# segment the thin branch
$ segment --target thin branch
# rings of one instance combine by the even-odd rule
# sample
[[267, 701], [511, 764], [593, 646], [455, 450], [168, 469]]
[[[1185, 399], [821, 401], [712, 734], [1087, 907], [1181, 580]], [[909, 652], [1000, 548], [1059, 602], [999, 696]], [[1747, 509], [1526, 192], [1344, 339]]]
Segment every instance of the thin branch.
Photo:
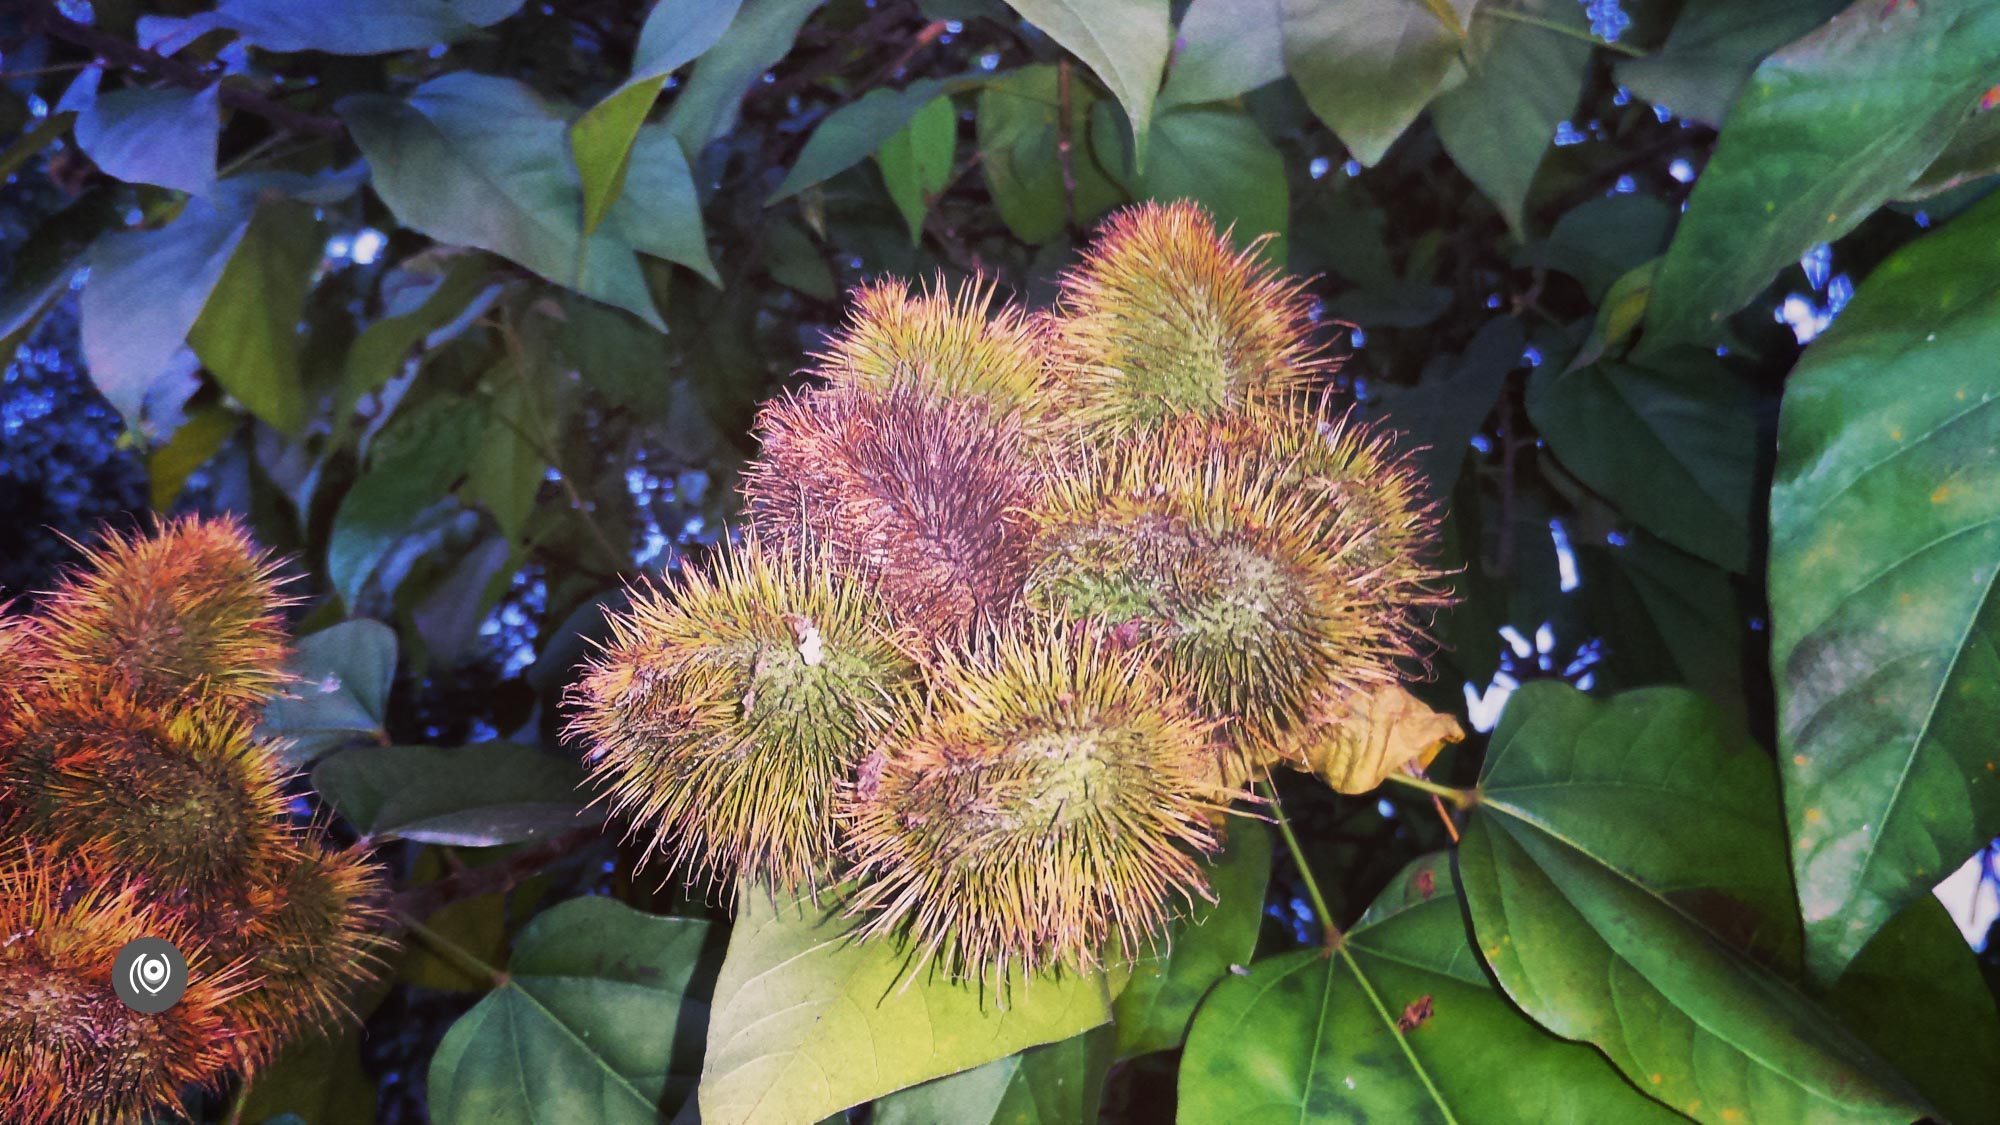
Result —
[[1279, 800], [1274, 785], [1266, 778], [1257, 784], [1270, 804], [1275, 822], [1299, 871], [1322, 928], [1324, 946], [1329, 952], [1341, 947], [1342, 935], [1333, 918], [1304, 853]]

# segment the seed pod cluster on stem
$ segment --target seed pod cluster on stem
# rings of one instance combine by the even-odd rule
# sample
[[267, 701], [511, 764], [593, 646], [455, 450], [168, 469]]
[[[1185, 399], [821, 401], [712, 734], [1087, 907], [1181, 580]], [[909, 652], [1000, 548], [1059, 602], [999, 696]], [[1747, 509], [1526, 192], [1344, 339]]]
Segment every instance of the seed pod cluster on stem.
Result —
[[[256, 710], [285, 684], [284, 606], [275, 564], [234, 520], [164, 521], [153, 533], [108, 534], [31, 614], [0, 617], [7, 678], [0, 682], [0, 1120], [36, 1124], [122, 1121], [178, 1114], [191, 1090], [215, 1090], [255, 1073], [291, 1038], [344, 1015], [347, 994], [374, 971], [380, 872], [361, 856], [328, 848], [317, 829], [291, 818], [278, 748], [255, 733]], [[140, 1013], [124, 1005], [111, 986], [113, 960], [124, 943], [141, 936], [170, 940], [189, 963], [187, 993], [161, 1014]]]
[[671, 864], [698, 879], [735, 875], [780, 893], [836, 892], [864, 939], [909, 941], [918, 961], [953, 977], [1003, 981], [1023, 973], [1092, 970], [1158, 943], [1176, 912], [1210, 895], [1201, 859], [1219, 847], [1221, 814], [1274, 764], [1304, 765], [1328, 702], [1390, 684], [1422, 650], [1425, 615], [1440, 603], [1436, 571], [1425, 562], [1433, 523], [1410, 470], [1382, 436], [1333, 409], [1320, 386], [1330, 370], [1304, 286], [1271, 270], [1191, 204], [1139, 206], [1111, 218], [1045, 314], [1000, 307], [988, 282], [916, 291], [893, 281], [861, 289], [850, 321], [813, 365], [814, 383], [768, 405], [759, 419], [760, 456], [746, 475], [747, 535], [670, 583], [639, 590], [572, 694], [572, 730], [584, 739], [611, 801]]

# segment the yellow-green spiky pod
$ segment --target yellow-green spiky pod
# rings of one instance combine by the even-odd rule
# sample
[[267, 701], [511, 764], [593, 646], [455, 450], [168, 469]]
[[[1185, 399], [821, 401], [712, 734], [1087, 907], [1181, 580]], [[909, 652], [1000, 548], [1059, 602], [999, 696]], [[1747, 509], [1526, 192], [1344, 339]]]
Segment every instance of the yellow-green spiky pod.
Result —
[[284, 679], [285, 638], [276, 561], [254, 544], [238, 520], [190, 518], [164, 521], [153, 533], [107, 534], [100, 545], [84, 549], [84, 562], [45, 598], [38, 627], [41, 674], [51, 681], [101, 680], [114, 684], [141, 704], [168, 704], [194, 698], [250, 709], [269, 699]]
[[162, 937], [185, 951], [201, 952], [199, 942], [170, 918], [159, 918], [143, 908], [139, 892], [108, 869], [77, 874], [72, 860], [53, 861], [45, 849], [16, 848], [0, 859], [0, 1119], [15, 1125], [110, 1125], [180, 1116], [183, 1090], [219, 1087], [234, 1071], [233, 1035], [222, 1010], [256, 983], [239, 961], [190, 970], [187, 991], [174, 1005], [155, 1015], [126, 1008], [109, 983], [116, 954], [127, 942], [142, 937]]
[[255, 739], [249, 719], [231, 707], [145, 707], [117, 690], [67, 684], [29, 696], [0, 733], [10, 752], [0, 759], [0, 830], [63, 855], [89, 851], [143, 890], [151, 903], [167, 906], [239, 879], [255, 877], [278, 847], [287, 810], [279, 772], [270, 751]]
[[1272, 468], [1235, 455], [1180, 427], [1169, 427], [1081, 459], [1056, 477], [1035, 517], [1041, 537], [1025, 600], [1030, 607], [1066, 621], [1100, 621], [1119, 642], [1158, 648], [1169, 672], [1189, 685], [1205, 714], [1227, 722], [1226, 738], [1247, 753], [1298, 721], [1317, 692], [1393, 680], [1395, 660], [1409, 652], [1415, 635], [1402, 611], [1374, 594], [1362, 551], [1368, 537], [1339, 519], [1335, 498], [1305, 488], [1287, 487]]
[[1041, 483], [1018, 420], [998, 413], [983, 399], [952, 398], [910, 386], [880, 390], [834, 386], [783, 397], [765, 408], [759, 418], [760, 456], [746, 474], [744, 491], [754, 530], [767, 541], [793, 551], [814, 546], [832, 564], [876, 587], [895, 622], [919, 631], [960, 636], [980, 622], [1001, 617], [1016, 605], [1025, 571], [1030, 534], [1023, 512]]
[[1283, 403], [1329, 367], [1313, 340], [1312, 304], [1301, 283], [1281, 276], [1259, 260], [1257, 247], [1238, 251], [1197, 204], [1180, 202], [1165, 205], [1149, 203], [1117, 212], [1103, 224], [1081, 263], [1064, 275], [1053, 318], [1056, 420], [1077, 441], [1120, 440], [1186, 413], [1208, 413], [1247, 405]]
[[983, 399], [999, 413], [1026, 416], [1041, 411], [1049, 375], [1042, 326], [1018, 307], [1007, 304], [996, 309], [993, 284], [976, 279], [952, 291], [941, 280], [915, 294], [905, 282], [889, 279], [863, 286], [856, 292], [849, 321], [818, 356], [818, 372], [833, 386], [884, 392], [908, 386], [953, 398]]
[[836, 846], [833, 807], [837, 786], [895, 722], [919, 687], [919, 671], [906, 640], [888, 631], [880, 602], [865, 588], [814, 556], [778, 556], [753, 542], [726, 549], [709, 567], [688, 567], [670, 588], [634, 590], [631, 609], [611, 616], [612, 638], [571, 692], [572, 732], [586, 741], [594, 776], [617, 811], [630, 815], [671, 863], [697, 877], [737, 872], [788, 890], [817, 889]]
[[1216, 786], [1210, 726], [1143, 652], [1118, 648], [1093, 633], [1044, 622], [993, 639], [974, 655], [949, 657], [937, 670], [932, 708], [865, 764], [847, 791], [843, 812], [860, 887], [849, 909], [864, 918], [863, 935], [904, 933], [950, 976], [1003, 979], [1016, 968], [1030, 973], [1059, 966], [1088, 970], [1116, 949], [1131, 954], [1153, 944], [1177, 907], [1210, 895], [1197, 856], [1218, 846], [1207, 816], [1227, 799]]

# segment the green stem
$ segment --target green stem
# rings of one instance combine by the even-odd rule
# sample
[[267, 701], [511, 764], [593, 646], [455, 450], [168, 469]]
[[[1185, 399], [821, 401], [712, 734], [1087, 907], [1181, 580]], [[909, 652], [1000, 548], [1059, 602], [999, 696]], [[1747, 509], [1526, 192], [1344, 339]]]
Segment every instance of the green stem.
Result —
[[1258, 783], [1259, 788], [1270, 804], [1276, 824], [1299, 871], [1314, 909], [1322, 926], [1324, 945], [1330, 951], [1340, 948], [1342, 934], [1335, 923], [1298, 839], [1291, 826], [1274, 787], [1267, 778]]
[[1562, 35], [1630, 57], [1642, 57], [1645, 52], [1626, 44], [1606, 40], [1592, 34], [1553, 20], [1512, 9], [1483, 4], [1474, 9], [1474, 16], [1488, 16], [1539, 28]]
[[1461, 809], [1472, 807], [1476, 799], [1473, 791], [1445, 785], [1426, 778], [1400, 771], [1392, 771], [1386, 775], [1386, 780], [1436, 796]]
[[465, 971], [471, 976], [488, 980], [493, 987], [505, 986], [508, 978], [504, 972], [488, 964], [476, 955], [432, 928], [419, 921], [406, 920], [409, 931], [434, 953]]

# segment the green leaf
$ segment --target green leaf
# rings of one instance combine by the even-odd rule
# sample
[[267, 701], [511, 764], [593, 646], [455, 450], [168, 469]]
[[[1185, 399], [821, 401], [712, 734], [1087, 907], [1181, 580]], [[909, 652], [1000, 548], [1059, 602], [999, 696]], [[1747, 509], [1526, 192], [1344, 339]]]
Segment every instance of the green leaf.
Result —
[[2000, 200], [1990, 200], [1878, 265], [1838, 321], [1812, 344], [1786, 382], [1771, 511], [1772, 670], [1779, 692], [1778, 729], [1799, 892], [1814, 977], [1830, 982], [1881, 927], [2000, 831], [2000, 782], [1993, 733], [2000, 720], [2000, 597], [2000, 463], [1991, 452], [2000, 438], [2000, 373], [1989, 360], [2000, 341]]
[[518, 937], [505, 981], [451, 1027], [436, 1051], [429, 1070], [429, 1112], [438, 1125], [535, 1125], [552, 1122], [652, 1125], [683, 1095], [681, 1082], [698, 1062], [705, 998], [697, 976], [712, 929], [706, 920], [645, 915], [606, 897], [586, 897], [567, 901], [535, 917]]
[[1827, 1008], [1916, 1085], [1954, 1125], [1989, 1125], [2000, 1120], [2000, 1069], [1990, 1065], [2000, 1054], [2000, 1016], [1976, 956], [1966, 944], [1946, 907], [1932, 895], [1923, 895], [1883, 928], [1849, 967], [1826, 999]]
[[1285, 77], [1283, 0], [1192, 0], [1181, 21], [1166, 84], [1159, 94], [1157, 108], [1229, 99]]
[[1063, 1039], [1107, 1022], [1114, 989], [1104, 975], [1022, 978], [1005, 981], [1005, 1005], [993, 985], [948, 982], [915, 965], [911, 951], [890, 940], [852, 941], [850, 923], [838, 917], [840, 901], [777, 903], [765, 889], [746, 884], [740, 893], [728, 953], [718, 980], [700, 1091], [703, 1125], [806, 1122], [920, 1082], [964, 1070], [1039, 1044]]
[[1797, 938], [1771, 761], [1741, 733], [1724, 727], [1712, 706], [1685, 688], [1649, 688], [1598, 701], [1556, 681], [1525, 685], [1511, 699], [1490, 744], [1473, 817], [1458, 852], [1459, 872], [1480, 953], [1507, 995], [1554, 1034], [1594, 1043], [1640, 1090], [1701, 1121], [1908, 1122], [1927, 1110], [1883, 1065], [1780, 974], [1796, 963]]
[[1491, 15], [1487, 9], [1475, 9], [1463, 51], [1468, 77], [1461, 85], [1437, 98], [1430, 111], [1442, 144], [1455, 162], [1496, 206], [1518, 237], [1527, 229], [1524, 209], [1531, 185], [1559, 125], [1575, 111], [1592, 53], [1589, 17], [1576, 0], [1511, 0], [1508, 9], [1578, 33], [1572, 37], [1546, 27]]
[[1527, 406], [1531, 418], [1563, 465], [1632, 519], [1682, 549], [1737, 573], [1747, 570], [1758, 451], [1755, 395], [1749, 386], [1710, 357], [1695, 356], [1664, 370], [1609, 359], [1574, 371], [1560, 371], [1552, 361], [1537, 368], [1528, 385]]
[[[1154, 158], [1142, 174], [1123, 168], [1135, 196], [1163, 201], [1190, 199], [1203, 205], [1223, 226], [1233, 226], [1235, 239], [1241, 246], [1265, 235], [1273, 235], [1264, 256], [1274, 263], [1286, 262], [1290, 195], [1282, 156], [1251, 117], [1239, 111], [1214, 107], [1180, 107], [1163, 112], [1153, 123]], [[1122, 134], [1117, 115], [1108, 103], [1099, 106], [1093, 120], [1093, 143], [1099, 152], [1109, 151], [1119, 138], [1105, 136], [1107, 123]]]
[[1260, 822], [1243, 817], [1231, 819], [1226, 849], [1207, 864], [1207, 876], [1218, 901], [1199, 905], [1189, 915], [1175, 919], [1161, 948], [1135, 961], [1131, 979], [1114, 1004], [1117, 1056], [1123, 1058], [1180, 1046], [1197, 1007], [1214, 984], [1251, 959], [1262, 920], [1264, 899], [1272, 861], [1269, 833]]
[[91, 274], [80, 301], [82, 350], [92, 381], [129, 424], [138, 425], [143, 419], [147, 394], [174, 361], [246, 231], [249, 215], [222, 210], [202, 199], [192, 199], [177, 220], [157, 230], [114, 232], [99, 239], [86, 259]]
[[488, 510], [508, 540], [522, 540], [547, 468], [542, 435], [551, 428], [528, 373], [517, 370], [511, 361], [504, 361], [494, 374], [501, 385], [496, 389], [484, 435], [473, 451], [463, 498]]
[[739, 10], [742, 0], [660, 0], [644, 20], [636, 49], [632, 73], [626, 82], [580, 116], [570, 128], [570, 150], [582, 180], [585, 234], [595, 231], [618, 199], [626, 182], [632, 146], [669, 75], [716, 44]]
[[272, 199], [258, 204], [200, 316], [189, 329], [188, 343], [219, 384], [254, 415], [281, 432], [295, 435], [305, 424], [308, 406], [301, 370], [301, 341], [298, 330], [315, 273], [324, 254], [323, 241], [312, 207], [296, 200]]
[[792, 222], [771, 223], [765, 230], [765, 251], [767, 263], [773, 280], [820, 300], [831, 301], [839, 296], [839, 286], [823, 252], [803, 229]]
[[873, 1103], [871, 1125], [1090, 1125], [1098, 1123], [1104, 1083], [1113, 1058], [1112, 1028], [1102, 1026], [1058, 1042], [1035, 1047], [965, 1071], [893, 1093]]
[[1016, 11], [1089, 66], [1121, 104], [1132, 124], [1136, 167], [1143, 170], [1147, 164], [1147, 145], [1153, 105], [1174, 39], [1169, 0], [1007, 0]]
[[294, 681], [265, 707], [259, 733], [283, 739], [282, 759], [288, 768], [299, 768], [332, 749], [358, 741], [381, 741], [387, 738], [384, 730], [387, 700], [396, 669], [398, 646], [395, 631], [379, 621], [361, 619], [341, 622], [299, 639], [285, 668]]
[[1089, 155], [1091, 109], [1097, 99], [1086, 83], [1072, 83], [1067, 131], [1071, 143], [1070, 166], [1075, 185], [1074, 200], [1068, 198], [1058, 145], [1062, 132], [1058, 125], [1061, 102], [1057, 67], [1043, 65], [1028, 67], [994, 79], [983, 87], [977, 103], [977, 133], [983, 175], [1004, 223], [1022, 241], [1038, 244], [1058, 236], [1073, 219], [1078, 224], [1088, 223], [1123, 199], [1123, 194]]
[[474, 404], [456, 395], [443, 395], [423, 402], [417, 409], [400, 411], [375, 441], [368, 466], [340, 502], [327, 544], [327, 578], [348, 607], [355, 606], [363, 587], [395, 540], [432, 504], [445, 497], [465, 473], [485, 423], [484, 412]]
[[1678, 214], [1671, 204], [1653, 195], [1617, 194], [1585, 202], [1561, 216], [1545, 242], [1523, 251], [1519, 264], [1541, 266], [1568, 274], [1579, 282], [1594, 301], [1602, 302], [1607, 291], [1628, 272], [1659, 257], [1667, 247], [1670, 229]]
[[1813, 246], [1840, 237], [1911, 184], [1938, 155], [2000, 66], [2000, 8], [1970, 0], [1886, 5], [1873, 0], [1859, 0], [1830, 23], [1765, 60], [1724, 123], [1714, 155], [1696, 183], [1685, 215], [1658, 274], [1648, 321], [1649, 343], [1713, 338], [1726, 318], [1758, 295], [1777, 272]]
[[1638, 1093], [1594, 1050], [1552, 1037], [1512, 1008], [1492, 987], [1470, 945], [1448, 855], [1437, 854], [1416, 859], [1382, 892], [1336, 955], [1313, 949], [1265, 959], [1219, 985], [1197, 1013], [1180, 1070], [1181, 1125], [1217, 1122], [1382, 1121], [1540, 1124], [1552, 1120], [1604, 1122], [1665, 1122], [1679, 1119]]
[[920, 108], [905, 126], [881, 143], [875, 154], [886, 187], [910, 229], [913, 245], [920, 243], [923, 225], [933, 199], [949, 186], [957, 139], [957, 113], [950, 97], [937, 97]]
[[1718, 126], [1759, 62], [1770, 52], [1821, 25], [1844, 7], [1848, 0], [1690, 0], [1680, 12], [1661, 51], [1642, 58], [1620, 60], [1615, 70], [1618, 81], [1649, 101], [1668, 108], [1678, 116]]
[[344, 751], [320, 761], [313, 771], [313, 787], [361, 834], [376, 840], [399, 839], [463, 847], [488, 847], [533, 840], [600, 819], [583, 809], [583, 770], [573, 761], [529, 747], [490, 741], [452, 749], [421, 746], [369, 747]]
[[[1743, 642], [1747, 627], [1730, 574], [1655, 539], [1642, 531], [1635, 531], [1624, 546], [1606, 549], [1606, 557], [1614, 562], [1618, 575], [1630, 588], [1659, 643], [1647, 656], [1664, 656], [1677, 675], [1668, 675], [1664, 680], [1683, 682], [1701, 691], [1734, 723], [1747, 723]], [[1630, 650], [1648, 644], [1638, 622], [1617, 629], [1625, 638], [1620, 647]]]
[[1901, 200], [1929, 199], [2000, 171], [2000, 111], [1988, 103], [1989, 97], [1982, 97], [1979, 110], [1959, 128], [1948, 145], [1912, 185], [1898, 195]]
[[783, 181], [765, 201], [767, 206], [826, 180], [864, 161], [936, 99], [969, 85], [965, 80], [925, 79], [900, 90], [875, 89], [830, 114], [817, 126]]
[[376, 1118], [376, 1083], [362, 1067], [360, 1028], [337, 1034], [307, 1033], [286, 1044], [277, 1057], [257, 1071], [241, 1109], [242, 1121], [267, 1122], [283, 1113], [306, 1125], [372, 1125]]
[[742, 0], [741, 10], [721, 37], [705, 52], [678, 93], [663, 125], [678, 141], [685, 153], [692, 156], [733, 126], [742, 97], [760, 77], [789, 52], [804, 21], [823, 0]]
[[1617, 279], [1602, 297], [1590, 335], [1567, 367], [1570, 371], [1595, 363], [1615, 348], [1621, 355], [1627, 350], [1624, 346], [1641, 325], [1650, 302], [1659, 263], [1656, 259], [1635, 267]]
[[564, 113], [519, 82], [456, 71], [423, 84], [406, 101], [368, 93], [345, 98], [338, 107], [373, 169], [372, 185], [401, 222], [440, 240], [496, 252], [555, 282], [631, 312], [662, 328], [635, 252], [644, 252], [678, 262], [713, 280], [692, 179], [678, 146], [662, 127], [642, 129], [632, 151], [626, 190], [596, 232], [583, 234], [581, 185], [570, 162]]
[[221, 124], [219, 84], [192, 91], [176, 86], [153, 88], [130, 86], [104, 95], [97, 92], [103, 69], [93, 66], [83, 71], [62, 97], [57, 110], [76, 113], [72, 132], [77, 144], [105, 173], [121, 181], [151, 184], [197, 195], [211, 195], [217, 184], [217, 154]]
[[153, 508], [163, 511], [171, 507], [192, 473], [215, 456], [236, 431], [240, 418], [236, 413], [220, 405], [211, 405], [190, 412], [168, 441], [154, 448], [147, 459], [150, 499]]
[[32, 158], [43, 151], [69, 130], [77, 114], [59, 109], [44, 116], [34, 127], [23, 132], [0, 153], [0, 181], [10, 177]]
[[1450, 0], [1461, 26], [1450, 26], [1425, 4], [1414, 0], [1344, 0], [1340, 3], [1315, 3], [1304, 0], [1285, 0], [1283, 37], [1286, 66], [1314, 113], [1333, 130], [1357, 161], [1373, 167], [1443, 87], [1463, 44], [1461, 29], [1476, 0]]
[[1414, 388], [1385, 388], [1378, 410], [1364, 407], [1368, 414], [1384, 418], [1387, 424], [1407, 436], [1406, 444], [1429, 483], [1431, 497], [1448, 497], [1458, 481], [1470, 443], [1492, 412], [1509, 374], [1520, 367], [1527, 339], [1519, 318], [1498, 316], [1482, 326], [1460, 356], [1439, 358]]
[[382, 317], [362, 330], [347, 351], [341, 389], [348, 404], [381, 387], [395, 375], [412, 351], [432, 333], [461, 315], [493, 283], [491, 259], [477, 252], [451, 255], [441, 273], [430, 276], [423, 284], [406, 287], [389, 301]]
[[338, 4], [302, 4], [295, 0], [221, 0], [213, 11], [182, 18], [147, 15], [138, 18], [139, 45], [170, 55], [211, 30], [233, 31], [245, 45], [275, 52], [317, 51], [343, 55], [368, 55], [415, 49], [455, 41], [506, 18], [519, 9], [523, 0], [343, 0]]

